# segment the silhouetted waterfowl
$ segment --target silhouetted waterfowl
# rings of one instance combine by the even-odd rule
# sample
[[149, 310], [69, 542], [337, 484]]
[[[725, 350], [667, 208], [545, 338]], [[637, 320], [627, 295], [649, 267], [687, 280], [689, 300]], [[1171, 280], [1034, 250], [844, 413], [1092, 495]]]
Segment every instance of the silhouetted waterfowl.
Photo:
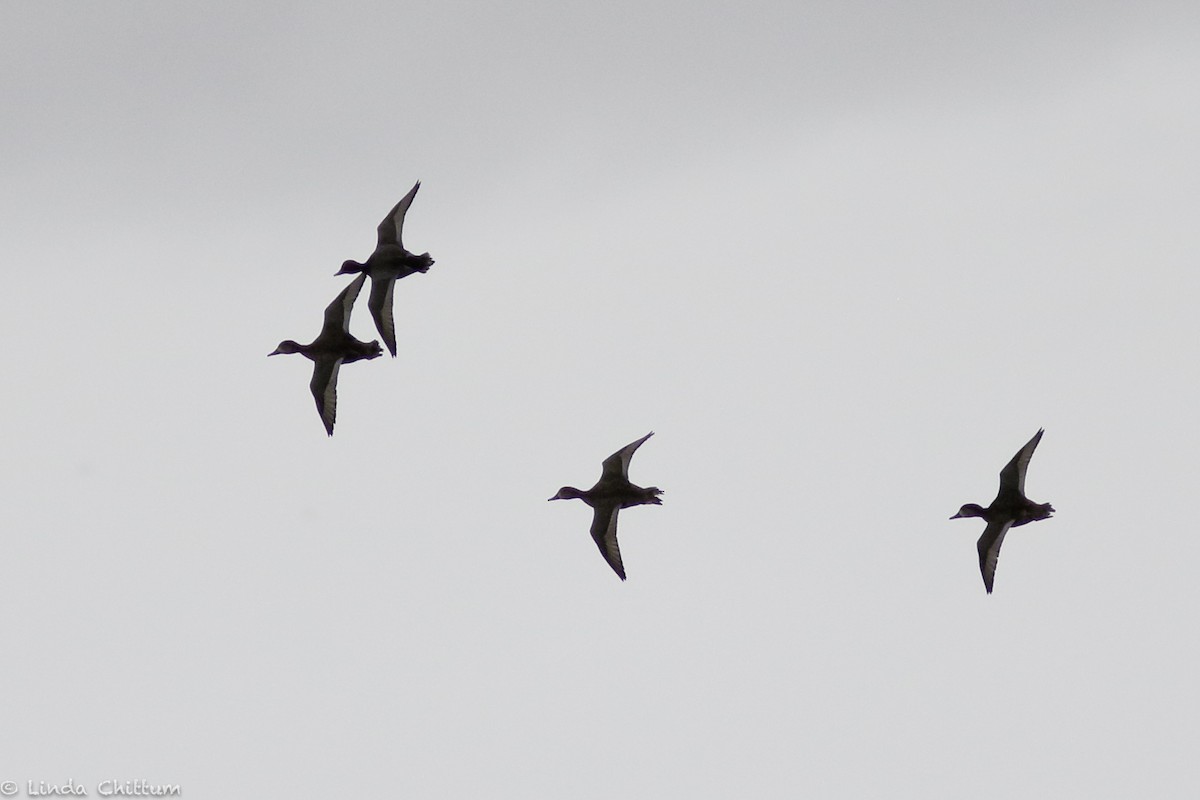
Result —
[[1002, 543], [1007, 532], [1011, 528], [1050, 517], [1054, 510], [1050, 503], [1037, 504], [1031, 501], [1024, 494], [1026, 472], [1032, 456], [1043, 434], [1043, 429], [1039, 429], [1035, 436], [1019, 450], [1000, 473], [1000, 486], [997, 496], [987, 508], [971, 503], [963, 505], [951, 519], [966, 517], [983, 517], [988, 523], [977, 544], [981, 571], [987, 592], [992, 593], [995, 572]]
[[284, 340], [270, 355], [300, 353], [314, 362], [313, 373], [310, 385], [317, 409], [329, 436], [333, 435], [337, 399], [336, 388], [340, 364], [372, 359], [383, 355], [378, 341], [362, 342], [350, 334], [348, 328], [352, 307], [365, 281], [366, 275], [360, 275], [335, 298], [325, 310], [323, 327], [318, 337], [305, 346], [291, 340]]
[[406, 250], [402, 243], [402, 232], [405, 215], [420, 186], [419, 180], [382, 221], [378, 227], [377, 247], [364, 264], [348, 259], [343, 264], [337, 275], [363, 272], [371, 277], [372, 287], [368, 302], [368, 307], [378, 330], [392, 357], [396, 357], [397, 351], [393, 318], [393, 291], [396, 280], [418, 272], [425, 273], [434, 262], [428, 253], [417, 255]]
[[617, 539], [617, 522], [619, 509], [644, 504], [662, 504], [658, 496], [663, 492], [656, 487], [642, 488], [631, 483], [628, 478], [628, 468], [633, 454], [653, 433], [627, 445], [603, 461], [601, 479], [590, 489], [585, 492], [570, 486], [564, 486], [549, 500], [568, 499], [581, 499], [594, 509], [591, 534], [605, 559], [622, 581], [626, 579]]

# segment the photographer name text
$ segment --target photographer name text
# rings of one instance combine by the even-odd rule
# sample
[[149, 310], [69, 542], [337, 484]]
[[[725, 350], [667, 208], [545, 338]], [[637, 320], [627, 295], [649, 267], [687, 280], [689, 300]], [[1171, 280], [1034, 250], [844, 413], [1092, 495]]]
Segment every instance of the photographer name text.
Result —
[[[95, 795], [101, 797], [174, 797], [183, 796], [179, 784], [157, 784], [144, 780], [102, 780], [94, 786]], [[74, 797], [89, 796], [88, 787], [71, 779], [64, 783], [27, 780], [23, 787], [15, 781], [8, 780], [0, 781], [0, 797], [16, 797], [24, 787], [24, 796], [32, 798], [47, 797]]]

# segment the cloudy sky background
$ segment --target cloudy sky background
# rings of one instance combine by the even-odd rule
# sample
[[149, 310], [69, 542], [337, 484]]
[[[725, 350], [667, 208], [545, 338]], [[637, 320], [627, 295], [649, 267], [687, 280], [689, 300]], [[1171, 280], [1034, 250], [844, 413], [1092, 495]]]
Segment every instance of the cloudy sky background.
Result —
[[[846, 3], [465, 3], [6, 3], [0, 6], [5, 291], [0, 296], [7, 369], [0, 638], [4, 653], [0, 780], [97, 783], [108, 778], [180, 784], [186, 797], [1068, 797], [1193, 797], [1200, 740], [1195, 519], [1200, 208], [1200, 10], [1192, 3]], [[438, 262], [395, 290], [399, 354], [342, 370], [336, 435], [328, 440], [312, 405], [306, 359], [265, 357], [282, 338], [313, 339], [343, 259], [368, 256], [380, 217], [420, 178], [404, 241]], [[594, 549], [583, 504], [544, 502], [562, 484], [591, 485], [604, 456], [655, 429], [632, 462], [632, 480], [665, 489], [664, 505], [622, 512], [623, 585]], [[992, 499], [1000, 468], [1040, 426], [1047, 431], [1029, 470], [1027, 493], [1060, 513], [1007, 537], [992, 597], [982, 587], [975, 549], [982, 522], [946, 519], [964, 502]], [[376, 338], [363, 302], [351, 330]]]

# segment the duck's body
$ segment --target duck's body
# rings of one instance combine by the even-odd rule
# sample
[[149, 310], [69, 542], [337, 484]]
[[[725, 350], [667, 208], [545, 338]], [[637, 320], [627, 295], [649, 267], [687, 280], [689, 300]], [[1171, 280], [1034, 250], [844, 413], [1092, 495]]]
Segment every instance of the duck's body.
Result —
[[638, 447], [654, 434], [651, 432], [640, 439], [627, 445], [603, 461], [601, 478], [591, 489], [583, 491], [571, 486], [564, 486], [549, 500], [568, 499], [581, 499], [592, 508], [594, 513], [591, 534], [604, 558], [621, 580], [626, 579], [617, 539], [617, 520], [620, 509], [643, 504], [661, 504], [659, 496], [663, 492], [656, 487], [643, 488], [635, 485], [628, 480], [628, 470], [631, 457]]
[[416, 272], [425, 273], [434, 262], [429, 253], [415, 254], [405, 249], [402, 243], [402, 232], [405, 215], [420, 186], [419, 180], [379, 224], [377, 231], [377, 246], [364, 264], [350, 259], [345, 261], [337, 274], [363, 273], [370, 276], [372, 283], [368, 306], [377, 328], [393, 358], [397, 353], [393, 316], [393, 293], [395, 282]]
[[1000, 486], [997, 496], [987, 508], [971, 503], [963, 505], [951, 519], [966, 517], [981, 517], [988, 523], [977, 544], [981, 571], [987, 592], [991, 594], [1000, 549], [1005, 535], [1011, 527], [1017, 527], [1031, 522], [1049, 518], [1055, 510], [1050, 503], [1035, 503], [1024, 495], [1025, 478], [1029, 463], [1044, 431], [1040, 428], [1036, 435], [1018, 451], [1000, 473]]
[[370, 360], [383, 355], [378, 341], [362, 342], [349, 333], [348, 326], [353, 305], [365, 281], [365, 275], [360, 275], [335, 298], [325, 310], [323, 327], [318, 337], [308, 344], [300, 344], [292, 340], [284, 340], [270, 355], [300, 353], [314, 362], [310, 386], [318, 412], [329, 436], [333, 436], [337, 398], [336, 389], [340, 364], [362, 360]]

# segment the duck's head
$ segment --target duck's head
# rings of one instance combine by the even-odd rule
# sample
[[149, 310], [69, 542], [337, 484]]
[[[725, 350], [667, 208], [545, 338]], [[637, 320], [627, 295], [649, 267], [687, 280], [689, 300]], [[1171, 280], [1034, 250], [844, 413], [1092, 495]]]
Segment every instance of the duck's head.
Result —
[[550, 501], [564, 499], [578, 499], [584, 496], [582, 491], [574, 487], [568, 486], [564, 486], [558, 490], [555, 496], [547, 499]]
[[296, 342], [292, 340], [283, 340], [274, 351], [268, 354], [268, 357], [280, 354], [293, 354], [301, 352], [301, 346]]
[[353, 260], [345, 260], [336, 275], [351, 274], [363, 272], [366, 266]]
[[956, 514], [949, 519], [969, 517], [984, 517], [984, 509], [977, 504], [969, 503], [962, 506], [957, 514]]

